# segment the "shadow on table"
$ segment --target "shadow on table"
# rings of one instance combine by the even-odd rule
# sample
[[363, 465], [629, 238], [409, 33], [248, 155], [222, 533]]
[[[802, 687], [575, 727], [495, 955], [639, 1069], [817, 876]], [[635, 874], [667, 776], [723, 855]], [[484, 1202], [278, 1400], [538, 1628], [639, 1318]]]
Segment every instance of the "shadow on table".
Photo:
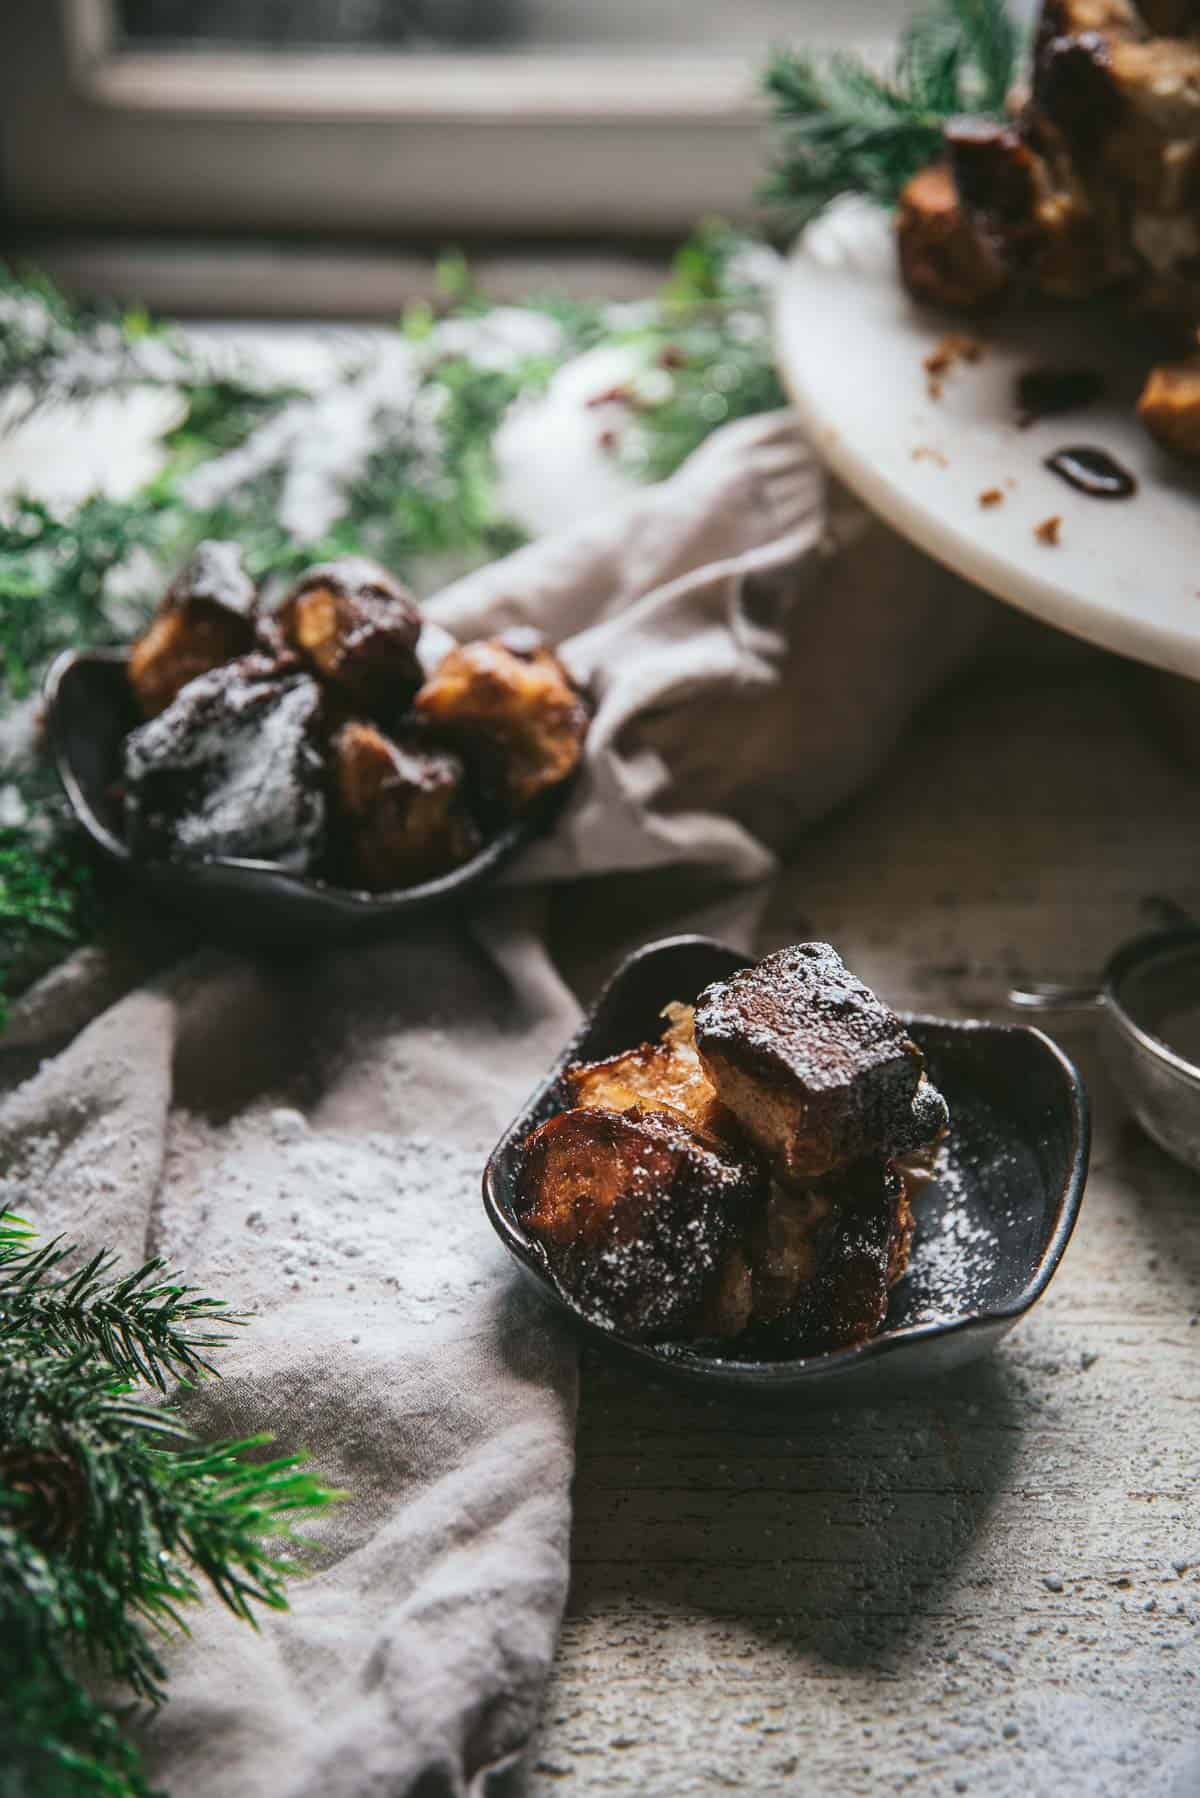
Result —
[[608, 1364], [586, 1368], [575, 1495], [574, 1614], [619, 1603], [652, 1614], [705, 1613], [834, 1664], [876, 1666], [897, 1656], [945, 1604], [948, 1589], [992, 1585], [990, 1574], [971, 1571], [976, 1537], [1010, 1476], [1022, 1431], [1013, 1379], [1000, 1357], [871, 1406], [733, 1405], [646, 1384]]

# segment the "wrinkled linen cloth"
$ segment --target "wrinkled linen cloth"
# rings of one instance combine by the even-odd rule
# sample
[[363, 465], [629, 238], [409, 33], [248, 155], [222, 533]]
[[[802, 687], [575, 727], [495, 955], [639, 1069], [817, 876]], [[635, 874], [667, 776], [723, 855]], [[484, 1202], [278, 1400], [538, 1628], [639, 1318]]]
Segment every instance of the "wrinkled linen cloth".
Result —
[[[572, 1341], [516, 1280], [479, 1207], [479, 1173], [489, 1148], [572, 1027], [577, 1010], [540, 943], [537, 892], [485, 895], [470, 920], [408, 932], [401, 940], [281, 964], [205, 950], [138, 983], [135, 958], [117, 972], [92, 948], [19, 1005], [8, 1040], [43, 1064], [0, 1103], [0, 1194], [40, 1226], [136, 1262], [154, 1253], [252, 1318], [219, 1358], [224, 1377], [183, 1396], [185, 1418], [204, 1437], [274, 1432], [277, 1452], [303, 1449], [346, 1500], [311, 1524], [312, 1570], [293, 1584], [291, 1614], [265, 1616], [259, 1638], [209, 1602], [171, 1652], [171, 1700], [143, 1737], [152, 1778], [182, 1798], [389, 1798], [496, 1792], [530, 1739], [566, 1593], [575, 1378]], [[523, 882], [661, 865], [714, 868], [741, 882], [763, 877], [806, 824], [847, 797], [877, 766], [915, 706], [979, 641], [991, 604], [825, 493], [823, 477], [787, 413], [721, 431], [673, 479], [566, 535], [539, 542], [444, 592], [429, 614], [461, 638], [520, 621], [546, 628], [597, 702], [584, 773], [560, 828], [515, 871]]]
[[788, 411], [738, 421], [713, 435], [671, 479], [567, 532], [536, 542], [447, 589], [426, 606], [427, 615], [462, 640], [520, 624], [545, 630], [596, 703], [584, 779], [555, 832], [513, 871], [520, 881], [667, 865], [700, 864], [742, 881], [763, 878], [806, 826], [854, 793], [879, 764], [918, 704], [976, 647], [995, 612], [994, 602], [934, 564], [833, 489]]

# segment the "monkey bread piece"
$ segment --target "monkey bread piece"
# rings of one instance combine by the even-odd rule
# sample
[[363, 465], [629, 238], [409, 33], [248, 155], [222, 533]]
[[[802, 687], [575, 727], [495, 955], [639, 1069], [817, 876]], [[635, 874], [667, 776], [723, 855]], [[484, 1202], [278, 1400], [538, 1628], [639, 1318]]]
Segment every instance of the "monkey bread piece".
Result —
[[790, 1320], [794, 1336], [810, 1349], [833, 1350], [867, 1340], [879, 1331], [886, 1317], [889, 1294], [889, 1275], [897, 1229], [897, 1212], [904, 1193], [903, 1183], [892, 1167], [869, 1160], [841, 1175], [836, 1196], [836, 1225], [822, 1265]]
[[900, 1184], [900, 1190], [894, 1207], [886, 1273], [887, 1284], [890, 1290], [904, 1276], [908, 1269], [916, 1222], [912, 1206], [912, 1196], [926, 1182], [911, 1177], [910, 1171], [902, 1163], [894, 1162], [890, 1165]]
[[391, 740], [372, 725], [351, 721], [334, 736], [330, 751], [333, 782], [353, 877], [372, 892], [403, 888], [437, 877], [469, 859], [481, 846], [480, 834], [463, 801], [463, 764], [452, 754]]
[[659, 1042], [646, 1042], [631, 1050], [594, 1063], [578, 1063], [568, 1068], [564, 1077], [574, 1105], [622, 1112], [632, 1107], [677, 1113], [692, 1126], [727, 1140], [740, 1136], [735, 1121], [717, 1099], [715, 1089], [701, 1066], [695, 1045], [693, 1008], [678, 1003], [667, 1007], [668, 1026]]
[[808, 1196], [812, 1208], [806, 1218], [792, 1223], [793, 1242], [771, 1271], [771, 1283], [766, 1279], [761, 1247], [756, 1246], [751, 1260], [754, 1301], [753, 1323], [766, 1325], [766, 1339], [793, 1353], [829, 1352], [867, 1340], [878, 1332], [886, 1319], [890, 1288], [905, 1270], [911, 1229], [905, 1183], [891, 1164], [870, 1156], [852, 1168], [840, 1171]]
[[760, 1173], [715, 1139], [688, 1128], [677, 1115], [634, 1108], [623, 1113], [585, 1107], [561, 1113], [536, 1128], [526, 1143], [517, 1201], [522, 1225], [541, 1247], [560, 1286], [590, 1320], [644, 1340], [737, 1333], [748, 1313], [748, 1284], [741, 1244], [750, 1216], [766, 1196]]
[[1029, 95], [1011, 122], [951, 119], [944, 137], [959, 202], [995, 255], [1029, 290], [1064, 298], [1079, 298], [1120, 288], [1144, 311], [1175, 322], [1200, 317], [1200, 266], [1195, 255], [1200, 218], [1200, 41], [1194, 0], [1043, 0], [1035, 38]]
[[1166, 449], [1178, 456], [1189, 459], [1200, 458], [1200, 357], [1193, 361], [1161, 365], [1151, 370], [1138, 402], [1138, 414], [1149, 434]]
[[164, 711], [188, 682], [250, 651], [255, 643], [255, 587], [242, 565], [238, 544], [208, 539], [198, 545], [192, 556], [171, 584], [146, 632], [131, 646], [127, 674], [142, 713], [149, 719]]
[[563, 664], [537, 632], [516, 629], [500, 637], [473, 642], [451, 650], [417, 694], [416, 712], [484, 761], [486, 773], [497, 778], [505, 806], [516, 812], [524, 811], [543, 793], [565, 780], [578, 765], [587, 728], [587, 711]]
[[722, 1101], [786, 1186], [804, 1186], [865, 1155], [910, 1148], [943, 1132], [948, 1118], [943, 1100], [929, 1084], [922, 1087], [923, 1057], [899, 1018], [849, 972], [830, 945], [810, 942], [782, 950], [704, 990], [695, 1007], [695, 1034], [700, 1060]]
[[790, 1313], [800, 1302], [809, 1283], [816, 1277], [833, 1227], [834, 1202], [828, 1194], [817, 1189], [790, 1191], [773, 1185], [767, 1202], [753, 1224], [748, 1255], [751, 1286], [751, 1316], [754, 1324], [773, 1324]]
[[276, 615], [285, 639], [319, 678], [360, 709], [400, 716], [421, 683], [422, 672], [416, 651], [422, 623], [414, 597], [382, 567], [366, 558], [349, 556], [306, 570]]
[[[874, 1333], [884, 1319], [888, 1291], [906, 1273], [914, 1228], [908, 1180], [903, 1169], [873, 1157], [802, 1192], [774, 1187], [752, 1226], [747, 1252], [751, 1287], [750, 1324], [779, 1328], [793, 1342], [819, 1337], [827, 1347]], [[847, 1264], [856, 1264], [857, 1298], [851, 1299], [852, 1282]]]
[[274, 676], [267, 658], [251, 656], [209, 672], [190, 682], [165, 711], [128, 735], [125, 745], [125, 824], [130, 847], [139, 855], [200, 859], [213, 857], [267, 860], [292, 869], [307, 869], [321, 851], [325, 814], [322, 764], [313, 740], [320, 704], [320, 691], [307, 675]]
[[963, 209], [949, 168], [941, 162], [918, 172], [906, 184], [899, 197], [896, 216], [897, 246], [902, 277], [910, 293], [920, 301], [957, 310], [978, 310], [996, 302], [1008, 286], [1009, 273]]

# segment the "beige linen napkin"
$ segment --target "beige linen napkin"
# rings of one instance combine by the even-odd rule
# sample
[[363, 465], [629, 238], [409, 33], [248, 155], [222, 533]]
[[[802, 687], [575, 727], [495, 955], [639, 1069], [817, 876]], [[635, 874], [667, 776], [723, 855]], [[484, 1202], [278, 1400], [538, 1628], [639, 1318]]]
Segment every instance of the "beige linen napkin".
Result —
[[671, 479], [569, 531], [533, 544], [445, 589], [426, 610], [458, 638], [477, 637], [517, 623], [545, 630], [597, 702], [584, 780], [553, 837], [522, 861], [511, 876], [522, 881], [673, 864], [702, 864], [742, 881], [762, 878], [807, 825], [851, 795], [881, 762], [915, 708], [975, 649], [995, 611], [994, 602], [922, 556], [830, 485], [788, 411], [742, 420], [714, 434]]
[[0, 1195], [46, 1229], [116, 1249], [131, 1266], [156, 1253], [254, 1318], [220, 1359], [225, 1377], [186, 1396], [185, 1416], [206, 1437], [274, 1430], [279, 1451], [304, 1450], [349, 1499], [320, 1521], [313, 1572], [293, 1584], [291, 1615], [265, 1614], [258, 1637], [211, 1602], [172, 1652], [171, 1702], [145, 1735], [151, 1776], [181, 1798], [474, 1792], [521, 1749], [533, 1724], [566, 1590], [575, 1369], [573, 1351], [541, 1306], [518, 1287], [479, 1206], [479, 1170], [488, 1148], [573, 1023], [576, 1009], [510, 902], [479, 932], [429, 930], [392, 945], [283, 967], [204, 952], [116, 1003], [6, 1102], [0, 1115]]
[[[575, 1374], [572, 1343], [517, 1286], [481, 1213], [477, 1181], [487, 1150], [571, 1028], [576, 1011], [539, 943], [534, 895], [484, 897], [472, 922], [411, 931], [389, 944], [281, 965], [206, 952], [139, 985], [138, 956], [89, 951], [19, 1005], [0, 1072], [58, 1051], [0, 1104], [1, 1191], [44, 1230], [115, 1248], [131, 1263], [157, 1253], [255, 1318], [222, 1360], [225, 1378], [186, 1397], [187, 1416], [204, 1435], [274, 1430], [281, 1449], [307, 1448], [321, 1473], [351, 1497], [314, 1527], [316, 1569], [295, 1587], [291, 1615], [266, 1617], [259, 1640], [211, 1604], [173, 1654], [172, 1700], [145, 1736], [152, 1776], [181, 1798], [391, 1798], [484, 1792], [528, 1743], [565, 1596]], [[914, 706], [979, 638], [989, 606], [848, 507], [829, 508], [820, 471], [786, 413], [721, 431], [669, 482], [564, 536], [540, 542], [446, 591], [429, 610], [458, 636], [521, 621], [545, 627], [598, 702], [583, 777], [560, 829], [517, 870], [522, 880], [671, 864], [712, 866], [741, 881], [764, 875], [806, 822], [843, 800], [876, 766]]]

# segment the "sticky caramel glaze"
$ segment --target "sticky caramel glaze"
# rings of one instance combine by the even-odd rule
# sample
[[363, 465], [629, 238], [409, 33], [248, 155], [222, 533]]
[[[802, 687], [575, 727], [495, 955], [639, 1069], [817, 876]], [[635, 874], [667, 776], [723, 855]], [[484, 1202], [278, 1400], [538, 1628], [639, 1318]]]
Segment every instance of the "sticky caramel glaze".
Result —
[[1045, 466], [1075, 489], [1092, 497], [1114, 499], [1131, 497], [1137, 490], [1137, 479], [1104, 449], [1087, 445], [1065, 447], [1046, 458]]

